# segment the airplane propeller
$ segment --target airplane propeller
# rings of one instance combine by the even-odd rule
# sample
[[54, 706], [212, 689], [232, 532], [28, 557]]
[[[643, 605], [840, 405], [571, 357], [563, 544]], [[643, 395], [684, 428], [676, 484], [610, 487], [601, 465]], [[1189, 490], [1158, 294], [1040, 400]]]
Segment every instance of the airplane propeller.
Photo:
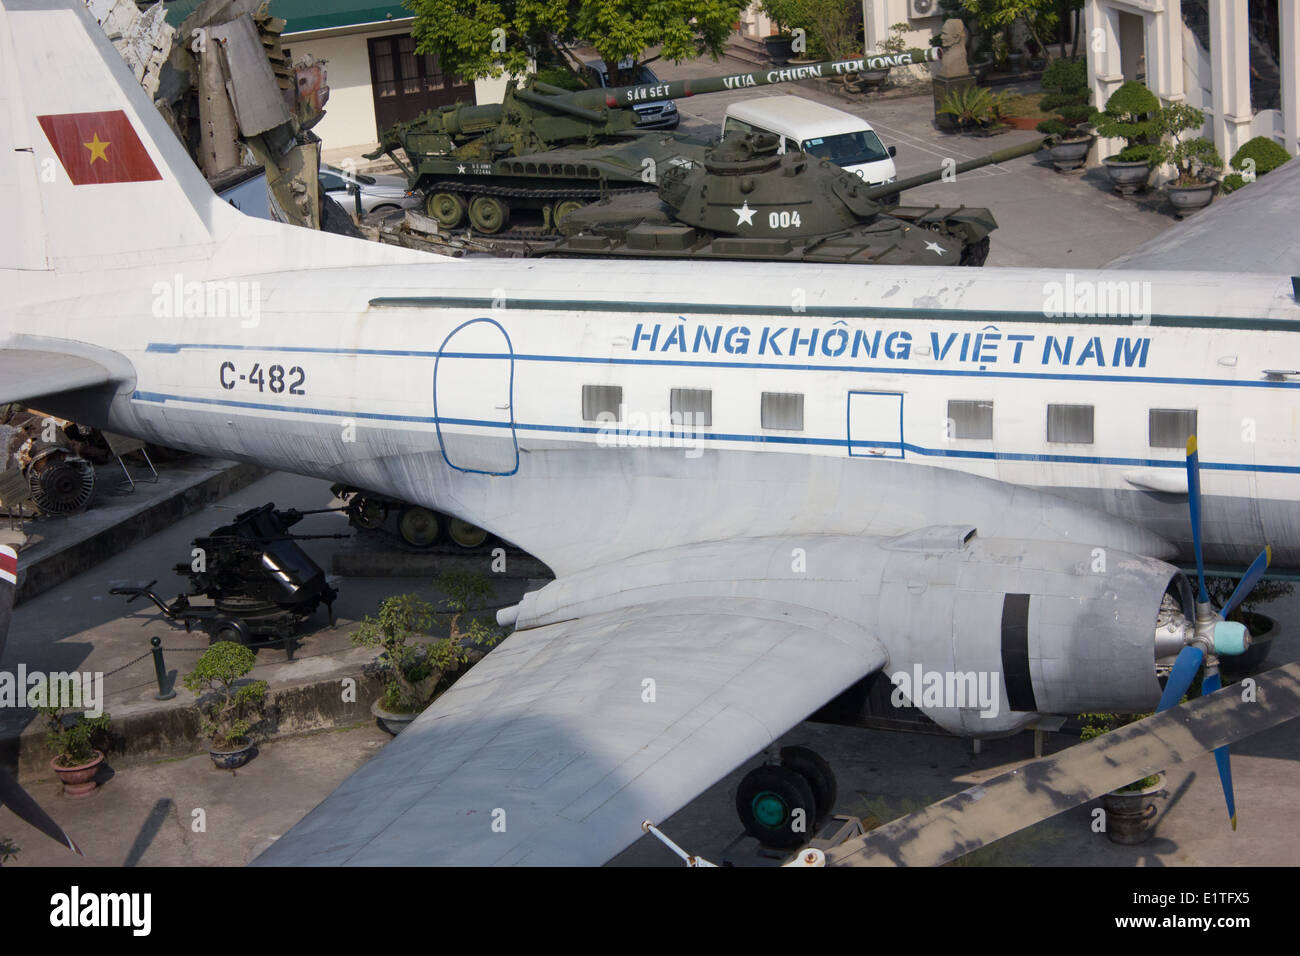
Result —
[[[1189, 504], [1198, 586], [1194, 626], [1172, 667], [1156, 711], [1165, 711], [1179, 703], [1203, 667], [1202, 694], [1207, 695], [1221, 689], [1218, 656], [1241, 654], [1251, 645], [1245, 625], [1223, 619], [1246, 598], [1266, 572], [1271, 560], [1271, 548], [1267, 546], [1251, 564], [1221, 610], [1216, 612], [1211, 605], [1206, 587], [1201, 541], [1201, 496], [1198, 449], [1195, 436], [1190, 436], [1187, 443], [1187, 466]], [[1215, 748], [1214, 753], [1232, 828], [1236, 829], [1237, 821], [1228, 747]]]

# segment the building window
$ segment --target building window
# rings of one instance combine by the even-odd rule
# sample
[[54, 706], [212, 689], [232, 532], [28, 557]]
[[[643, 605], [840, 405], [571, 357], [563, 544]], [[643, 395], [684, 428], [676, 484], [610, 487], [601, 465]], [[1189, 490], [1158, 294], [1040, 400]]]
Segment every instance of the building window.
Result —
[[1071, 443], [1092, 444], [1094, 439], [1094, 407], [1090, 405], [1049, 405], [1047, 411], [1047, 441], [1055, 443]]
[[804, 395], [800, 393], [781, 393], [763, 392], [761, 396], [761, 424], [764, 429], [795, 430], [803, 430], [804, 412]]
[[583, 419], [587, 421], [621, 421], [622, 387], [605, 385], [584, 385], [582, 391], [582, 409]]
[[993, 424], [993, 401], [949, 400], [947, 404], [947, 417], [952, 422], [950, 438], [958, 439], [991, 439]]
[[670, 390], [670, 404], [671, 420], [673, 424], [689, 427], [702, 427], [711, 426], [711, 389], [694, 389], [676, 388]]
[[1197, 434], [1197, 411], [1185, 409], [1149, 409], [1149, 445], [1154, 448], [1172, 448], [1185, 449], [1188, 438]]

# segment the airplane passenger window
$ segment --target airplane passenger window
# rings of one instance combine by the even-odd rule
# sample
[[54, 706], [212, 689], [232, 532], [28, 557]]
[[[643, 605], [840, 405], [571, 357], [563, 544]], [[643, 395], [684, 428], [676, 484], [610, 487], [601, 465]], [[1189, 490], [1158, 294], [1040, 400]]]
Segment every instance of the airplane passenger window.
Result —
[[763, 392], [761, 396], [761, 424], [764, 429], [794, 430], [803, 430], [804, 408], [804, 395], [800, 393], [779, 393]]
[[1149, 409], [1149, 445], [1154, 448], [1172, 448], [1185, 449], [1187, 439], [1197, 433], [1197, 411], [1193, 409]]
[[587, 421], [621, 421], [622, 386], [592, 385], [584, 385], [582, 391], [582, 403], [583, 419]]
[[993, 423], [993, 401], [949, 400], [947, 404], [947, 418], [953, 422], [951, 437], [957, 439], [991, 439]]
[[689, 427], [711, 426], [711, 390], [676, 388], [670, 390], [670, 405], [671, 419], [674, 424], [684, 424]]
[[1047, 441], [1057, 443], [1073, 443], [1092, 444], [1094, 439], [1094, 407], [1089, 405], [1049, 405], [1047, 411]]

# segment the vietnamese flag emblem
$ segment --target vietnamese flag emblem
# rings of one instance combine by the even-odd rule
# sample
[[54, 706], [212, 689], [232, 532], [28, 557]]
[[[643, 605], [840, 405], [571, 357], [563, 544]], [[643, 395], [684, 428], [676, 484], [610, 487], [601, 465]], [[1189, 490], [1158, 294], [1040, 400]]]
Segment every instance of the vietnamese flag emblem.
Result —
[[124, 112], [120, 110], [37, 116], [38, 121], [74, 185], [118, 183], [157, 180], [162, 178]]

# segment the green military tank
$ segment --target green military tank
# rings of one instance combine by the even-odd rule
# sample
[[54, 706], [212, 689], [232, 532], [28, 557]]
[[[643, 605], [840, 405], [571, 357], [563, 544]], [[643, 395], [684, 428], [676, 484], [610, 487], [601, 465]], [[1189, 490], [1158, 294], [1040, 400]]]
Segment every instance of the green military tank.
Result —
[[534, 233], [549, 234], [569, 215], [596, 199], [653, 192], [662, 173], [675, 166], [690, 166], [702, 161], [708, 142], [672, 133], [637, 130], [634, 106], [639, 103], [835, 76], [935, 60], [939, 53], [933, 48], [695, 79], [570, 92], [530, 77], [522, 83], [509, 82], [501, 104], [446, 106], [384, 131], [379, 149], [366, 157], [389, 156], [407, 175], [411, 189], [424, 193], [427, 213], [446, 229], [455, 229], [467, 221], [479, 233], [501, 236], [510, 224], [532, 219]]
[[1029, 154], [1043, 148], [1045, 141], [1035, 141], [892, 183], [872, 187], [829, 161], [797, 151], [778, 152], [778, 139], [769, 134], [732, 135], [706, 150], [701, 163], [671, 168], [663, 174], [657, 193], [605, 199], [573, 212], [558, 225], [565, 238], [536, 252], [543, 255], [741, 259], [880, 264], [983, 265], [989, 251], [989, 234], [998, 227], [989, 209], [960, 206], [894, 206], [885, 211], [880, 199], [942, 178]]

